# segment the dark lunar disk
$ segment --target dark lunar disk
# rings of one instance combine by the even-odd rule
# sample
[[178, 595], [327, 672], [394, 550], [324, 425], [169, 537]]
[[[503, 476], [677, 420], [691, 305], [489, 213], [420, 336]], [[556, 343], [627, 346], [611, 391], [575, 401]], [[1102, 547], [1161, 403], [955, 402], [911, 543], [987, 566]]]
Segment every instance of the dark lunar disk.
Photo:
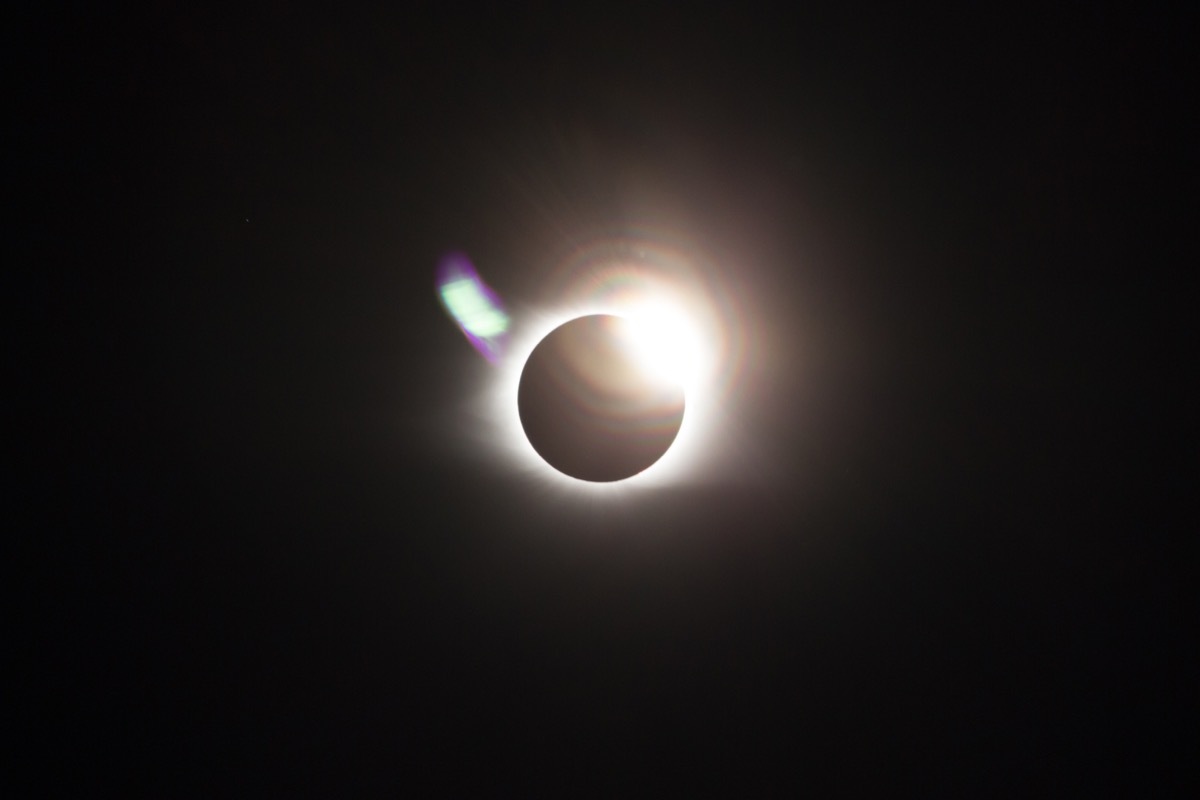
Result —
[[533, 350], [523, 370], [518, 390], [518, 408], [522, 426], [532, 446], [550, 465], [565, 474], [585, 481], [608, 482], [629, 478], [655, 463], [668, 450], [683, 423], [684, 391], [677, 383], [651, 375], [635, 358], [632, 341], [622, 319], [612, 315], [592, 315], [574, 319], [553, 330]]

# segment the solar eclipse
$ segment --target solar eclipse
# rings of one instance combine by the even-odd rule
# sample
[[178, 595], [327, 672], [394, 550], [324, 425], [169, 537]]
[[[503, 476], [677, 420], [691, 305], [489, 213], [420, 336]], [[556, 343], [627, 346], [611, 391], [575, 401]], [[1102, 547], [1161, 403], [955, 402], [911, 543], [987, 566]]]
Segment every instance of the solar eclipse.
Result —
[[539, 296], [509, 294], [505, 302], [484, 282], [464, 254], [452, 254], [441, 265], [438, 284], [444, 307], [469, 341], [492, 366], [447, 432], [467, 451], [524, 480], [573, 498], [613, 494], [625, 497], [726, 474], [731, 453], [726, 410], [739, 389], [742, 368], [751, 356], [754, 336], [739, 295], [700, 252], [661, 232], [599, 238], [552, 265], [539, 267]]

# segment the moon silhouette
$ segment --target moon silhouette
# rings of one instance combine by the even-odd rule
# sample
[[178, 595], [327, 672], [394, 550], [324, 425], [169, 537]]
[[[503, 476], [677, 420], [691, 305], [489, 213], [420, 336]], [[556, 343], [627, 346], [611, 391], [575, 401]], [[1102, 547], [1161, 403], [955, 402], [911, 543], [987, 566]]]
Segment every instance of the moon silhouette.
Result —
[[682, 385], [649, 367], [638, 356], [638, 337], [620, 316], [598, 314], [576, 318], [555, 328], [534, 348], [522, 371], [518, 391], [518, 412], [525, 434], [536, 452], [551, 466], [569, 476], [585, 481], [610, 482], [627, 479], [647, 469], [665, 454], [677, 436], [682, 423], [685, 403]]

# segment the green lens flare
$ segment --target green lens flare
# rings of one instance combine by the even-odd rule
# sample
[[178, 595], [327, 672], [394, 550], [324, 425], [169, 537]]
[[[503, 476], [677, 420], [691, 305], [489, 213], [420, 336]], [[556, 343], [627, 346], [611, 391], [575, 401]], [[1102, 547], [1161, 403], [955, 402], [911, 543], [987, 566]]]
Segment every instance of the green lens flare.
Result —
[[505, 313], [493, 305], [480, 289], [475, 280], [468, 278], [461, 278], [441, 287], [442, 299], [452, 315], [466, 331], [477, 337], [488, 338], [504, 333], [509, 328], [509, 319]]
[[489, 361], [496, 363], [501, 358], [507, 338], [510, 321], [496, 293], [483, 282], [467, 257], [460, 253], [452, 253], [444, 257], [438, 268], [437, 280], [438, 292], [444, 307], [474, 348]]

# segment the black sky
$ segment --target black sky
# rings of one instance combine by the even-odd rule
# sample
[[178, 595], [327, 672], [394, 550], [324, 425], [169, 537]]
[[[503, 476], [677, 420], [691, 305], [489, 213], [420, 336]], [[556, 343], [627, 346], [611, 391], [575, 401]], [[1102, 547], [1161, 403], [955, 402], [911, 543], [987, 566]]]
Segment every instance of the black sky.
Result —
[[[1164, 424], [1170, 356], [1147, 342], [1169, 328], [1168, 199], [1183, 183], [1164, 155], [1183, 38], [1180, 19], [1084, 4], [1058, 11], [826, 8], [779, 10], [394, 3], [388, 11], [308, 11], [279, 3], [261, 9], [51, 13], [21, 20], [12, 174], [29, 189], [12, 222], [34, 245], [19, 274], [36, 290], [14, 293], [21, 410], [36, 441], [16, 545], [35, 656], [27, 738], [39, 778], [89, 792], [173, 796], [510, 793], [675, 794], [721, 785], [737, 796], [1161, 796], [1180, 787], [1196, 738], [1181, 642], [1179, 563], [1196, 555], [1164, 503], [1195, 484], [1194, 427]], [[490, 373], [443, 314], [431, 286], [439, 255], [462, 249], [505, 298], [536, 302], [551, 264], [596, 231], [669, 223], [687, 233], [745, 299], [764, 346], [745, 368], [731, 412], [753, 476], [675, 487], [620, 505], [559, 495], [471, 449], [465, 408]]]

